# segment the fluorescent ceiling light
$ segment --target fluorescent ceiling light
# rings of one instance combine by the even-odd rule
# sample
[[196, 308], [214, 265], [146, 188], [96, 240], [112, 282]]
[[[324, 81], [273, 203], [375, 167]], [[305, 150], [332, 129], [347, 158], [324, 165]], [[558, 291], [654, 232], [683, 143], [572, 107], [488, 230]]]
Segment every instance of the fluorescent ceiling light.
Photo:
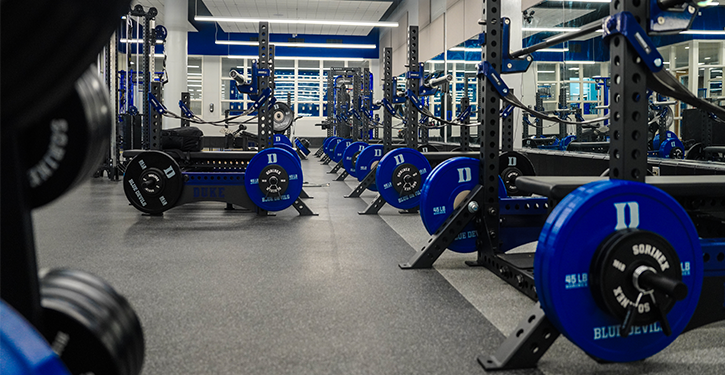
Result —
[[708, 60], [712, 59], [710, 58], [712, 57], [706, 57], [703, 59]]
[[[121, 38], [120, 41], [120, 43], [128, 43], [139, 44], [143, 43], [143, 40], [141, 39], [133, 39]], [[163, 41], [161, 40], [156, 40], [156, 44], [163, 44]]]
[[225, 22], [242, 23], [252, 23], [267, 22], [271, 24], [300, 24], [321, 25], [344, 26], [360, 26], [383, 27], [397, 27], [399, 26], [397, 22], [381, 22], [359, 21], [317, 20], [295, 19], [262, 19], [248, 18], [226, 17], [202, 16], [198, 15], [194, 17], [195, 21]]
[[201, 73], [187, 73], [188, 76], [200, 76], [203, 74]]
[[555, 73], [555, 71], [551, 71], [540, 70], [536, 72], [540, 73]]
[[187, 68], [199, 68], [199, 66], [189, 65], [188, 64]]
[[685, 48], [686, 50], [690, 48], [689, 46], [685, 46]]
[[[270, 41], [269, 43], [278, 47], [295, 47], [318, 48], [346, 48], [369, 49], [373, 49], [377, 46], [373, 44], [353, 44], [331, 43], [304, 43], [282, 42], [276, 42]], [[232, 41], [216, 40], [215, 43], [225, 45], [235, 45], [258, 46], [260, 42], [254, 41]]]
[[568, 47], [566, 48], [550, 48], [542, 49], [535, 52], [567, 52], [569, 51]]
[[[338, 58], [316, 57], [298, 57], [280, 56], [276, 56], [277, 59], [284, 60], [312, 61], [348, 61], [361, 62], [366, 59], [360, 58], [356, 58], [352, 57], [348, 58]], [[226, 58], [235, 59], [258, 59], [258, 56], [231, 55]]]
[[522, 28], [523, 31], [540, 32], [567, 32], [580, 31], [580, 29], [578, 28], [566, 27], [530, 27], [528, 28]]
[[725, 30], [721, 31], [715, 30], [688, 30], [680, 32], [680, 34], [699, 35], [725, 35]]
[[565, 64], [578, 64], [591, 65], [596, 63], [593, 61], [565, 61]]
[[572, 67], [567, 70], [574, 71], [578, 70], [581, 68], [577, 67]]

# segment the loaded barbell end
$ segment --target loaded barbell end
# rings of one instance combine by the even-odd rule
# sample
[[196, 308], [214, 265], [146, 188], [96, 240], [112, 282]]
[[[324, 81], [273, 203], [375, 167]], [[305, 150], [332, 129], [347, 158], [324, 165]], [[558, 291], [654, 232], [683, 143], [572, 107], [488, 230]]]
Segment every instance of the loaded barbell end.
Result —
[[681, 281], [656, 272], [653, 268], [642, 265], [635, 269], [632, 276], [634, 286], [641, 291], [646, 292], [653, 290], [661, 292], [678, 301], [685, 299], [688, 293], [688, 286]]

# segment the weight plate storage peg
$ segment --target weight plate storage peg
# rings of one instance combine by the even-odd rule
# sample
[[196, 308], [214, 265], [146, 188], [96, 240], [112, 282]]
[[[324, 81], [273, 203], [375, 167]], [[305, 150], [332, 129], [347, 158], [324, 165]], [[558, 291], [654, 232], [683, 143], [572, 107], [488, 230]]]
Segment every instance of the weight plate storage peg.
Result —
[[[376, 170], [378, 164], [383, 154], [383, 145], [377, 144], [375, 145], [371, 145], [365, 148], [358, 156], [356, 163], [357, 180], [362, 182], [370, 171]], [[376, 182], [367, 187], [372, 191], [378, 191], [377, 184]]]
[[73, 90], [51, 111], [33, 125], [24, 129], [19, 138], [20, 148], [23, 156], [22, 160], [28, 180], [30, 205], [35, 209], [55, 199], [88, 177], [95, 171], [100, 164], [105, 150], [108, 146], [112, 124], [108, 94], [95, 69], [89, 69], [77, 81]]
[[332, 137], [334, 138], [330, 138], [330, 140], [327, 144], [324, 149], [327, 156], [331, 158], [334, 156], [335, 149], [338, 143], [342, 141], [344, 139], [337, 137]]
[[[452, 213], [457, 209], [468, 194], [479, 183], [479, 159], [464, 157], [455, 157], [447, 160], [438, 165], [426, 179], [423, 185], [420, 198], [420, 215], [425, 227], [429, 234], [434, 234]], [[463, 253], [475, 252], [477, 248], [476, 244], [477, 234], [474, 223], [470, 222], [447, 248], [453, 251]], [[499, 177], [499, 197], [506, 197], [506, 192], [502, 181]]]
[[183, 177], [180, 168], [174, 159], [164, 152], [151, 150], [141, 153], [128, 163], [124, 177], [124, 192], [130, 203], [140, 211], [151, 214], [160, 214], [174, 206], [181, 195], [184, 183]]
[[376, 182], [378, 186], [380, 195], [392, 206], [401, 209], [411, 209], [419, 206], [421, 190], [423, 183], [431, 171], [431, 166], [427, 159], [418, 151], [410, 148], [399, 148], [393, 150], [384, 156], [379, 162], [376, 173]]
[[361, 141], [351, 143], [343, 153], [343, 166], [350, 176], [357, 177], [356, 163], [360, 153], [369, 145]]
[[283, 134], [275, 134], [274, 137], [274, 145], [276, 146], [279, 144], [284, 144], [293, 147], [293, 145], [289, 138]]
[[696, 230], [685, 210], [670, 196], [655, 187], [637, 182], [617, 180], [603, 180], [584, 185], [565, 197], [549, 215], [540, 236], [535, 256], [535, 283], [541, 305], [547, 316], [560, 332], [591, 356], [605, 361], [624, 362], [641, 360], [659, 352], [670, 344], [686, 327], [698, 304], [704, 276], [703, 256]]
[[96, 276], [82, 271], [62, 269], [55, 269], [41, 275], [41, 304], [43, 308], [44, 325], [43, 334], [72, 374], [138, 375], [143, 367], [145, 345], [143, 333], [139, 319], [126, 299], [117, 293], [108, 283]]
[[268, 211], [278, 211], [289, 208], [299, 196], [302, 190], [303, 178], [300, 162], [293, 153], [281, 148], [274, 147], [262, 150], [252, 158], [245, 172], [245, 185], [248, 196], [259, 207]]
[[516, 178], [522, 176], [535, 176], [536, 174], [533, 165], [529, 159], [520, 153], [513, 151], [503, 152], [499, 157], [499, 172], [509, 196], [516, 196], [531, 195], [529, 194], [525, 194], [518, 189], [515, 184]]
[[70, 375], [66, 368], [58, 356], [53, 351], [41, 334], [15, 310], [0, 299], [0, 373], [4, 375]]
[[353, 141], [349, 139], [342, 139], [335, 147], [334, 152], [331, 158], [335, 163], [338, 163], [343, 160], [343, 156], [344, 152], [347, 148], [349, 146], [353, 143]]

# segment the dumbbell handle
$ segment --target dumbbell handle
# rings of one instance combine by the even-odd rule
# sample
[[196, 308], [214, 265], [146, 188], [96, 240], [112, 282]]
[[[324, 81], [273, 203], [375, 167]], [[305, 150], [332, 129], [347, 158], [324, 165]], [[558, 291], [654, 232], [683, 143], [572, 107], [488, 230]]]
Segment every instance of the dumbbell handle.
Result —
[[688, 295], [688, 286], [681, 281], [674, 279], [663, 274], [654, 272], [648, 267], [643, 266], [635, 270], [635, 277], [637, 277], [639, 285], [644, 289], [650, 289], [661, 292], [676, 300], [682, 300]]

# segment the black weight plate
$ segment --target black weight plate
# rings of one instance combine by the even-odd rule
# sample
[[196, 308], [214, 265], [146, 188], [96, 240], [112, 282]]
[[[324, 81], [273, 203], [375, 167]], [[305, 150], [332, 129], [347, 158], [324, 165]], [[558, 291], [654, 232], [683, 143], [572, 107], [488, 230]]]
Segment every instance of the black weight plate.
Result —
[[504, 183], [509, 196], [517, 196], [530, 195], [519, 191], [515, 184], [515, 179], [520, 176], [535, 176], [536, 174], [532, 163], [527, 157], [520, 153], [513, 151], [503, 152], [499, 157], [499, 174]]
[[93, 275], [81, 271], [69, 270], [53, 270], [41, 277], [41, 302], [44, 309], [44, 334], [73, 374], [102, 374], [135, 375], [141, 373], [144, 347], [143, 334], [139, 320], [128, 302], [103, 280]]
[[90, 297], [96, 302], [105, 306], [109, 311], [114, 313], [120, 327], [117, 331], [120, 335], [121, 341], [126, 343], [123, 347], [125, 351], [125, 362], [134, 374], [139, 372], [143, 364], [145, 345], [143, 331], [138, 317], [128, 301], [109, 284], [98, 276], [82, 271], [67, 269], [53, 269], [47, 272], [41, 271], [40, 277], [44, 286], [67, 285], [69, 281], [76, 281], [75, 286], [81, 286], [82, 292]]
[[430, 152], [438, 152], [439, 150], [436, 146], [429, 144], [424, 144], [426, 145], [421, 145], [417, 147], [417, 150], [423, 153]]
[[280, 133], [286, 131], [292, 124], [294, 117], [294, 113], [290, 107], [286, 104], [282, 102], [277, 102], [271, 107], [272, 114], [274, 131]]
[[128, 163], [124, 177], [124, 191], [130, 203], [140, 211], [152, 214], [159, 214], [173, 207], [180, 196], [183, 188], [184, 181], [179, 167], [175, 160], [165, 153], [160, 151], [147, 151], [140, 154]]
[[57, 198], [90, 176], [100, 164], [109, 143], [112, 124], [108, 94], [96, 72], [89, 68], [77, 82], [74, 90], [50, 113], [38, 121], [35, 126], [23, 130], [19, 135], [19, 142], [22, 158], [22, 162], [28, 178], [29, 200], [32, 207], [37, 208]]
[[[1, 16], [2, 30], [0, 38], [3, 51], [13, 53], [2, 53], [0, 86], [3, 103], [2, 118], [3, 127], [8, 125], [23, 126], [36, 121], [47, 114], [71, 92], [76, 81], [96, 58], [102, 47], [108, 43], [111, 35], [118, 26], [121, 16], [128, 10], [129, 0], [110, 0], [106, 1], [88, 0], [65, 1], [45, 0], [26, 1], [22, 0], [3, 0]], [[39, 23], [27, 21], [29, 16], [44, 21]]]

